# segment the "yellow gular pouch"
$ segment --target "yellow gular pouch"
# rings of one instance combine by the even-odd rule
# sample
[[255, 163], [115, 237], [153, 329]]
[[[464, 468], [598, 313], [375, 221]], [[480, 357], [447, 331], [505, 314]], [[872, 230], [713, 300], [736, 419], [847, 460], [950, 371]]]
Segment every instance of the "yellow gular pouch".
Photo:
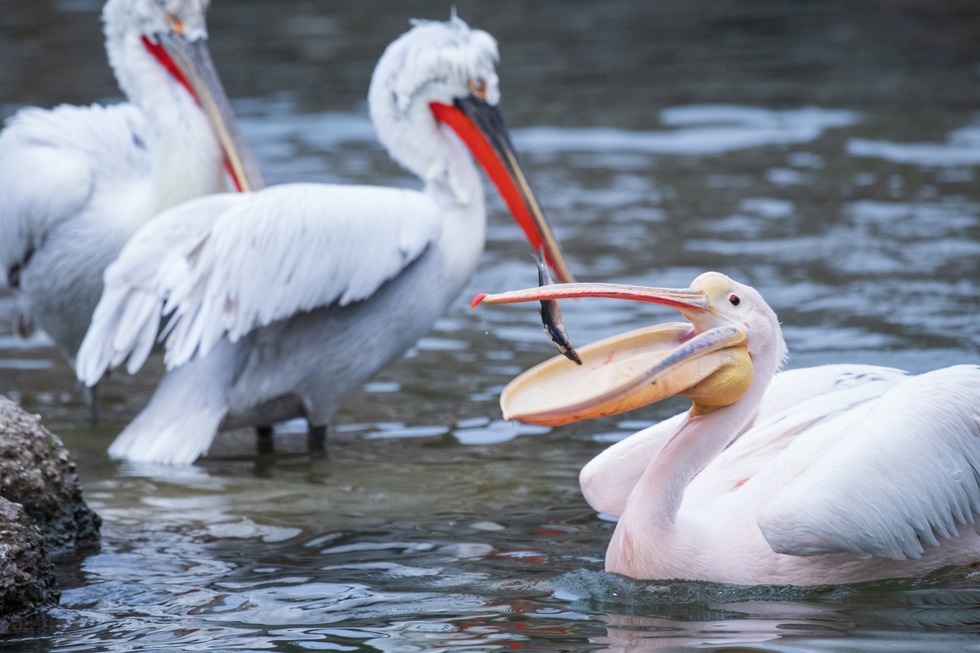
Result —
[[719, 408], [733, 404], [743, 397], [752, 383], [754, 372], [751, 356], [744, 344], [724, 349], [711, 354], [717, 369], [703, 380], [685, 390], [682, 394], [692, 399], [690, 415], [694, 417], [708, 414]]

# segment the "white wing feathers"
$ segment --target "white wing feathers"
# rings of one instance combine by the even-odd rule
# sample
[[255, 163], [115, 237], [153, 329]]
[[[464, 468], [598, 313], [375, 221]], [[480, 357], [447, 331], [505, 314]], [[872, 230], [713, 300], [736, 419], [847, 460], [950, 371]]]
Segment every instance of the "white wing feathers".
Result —
[[[960, 365], [913, 377], [893, 388], [860, 417], [851, 421], [851, 426], [829, 449], [802, 468], [798, 476], [776, 493], [757, 519], [766, 539], [776, 552], [799, 555], [845, 552], [863, 557], [880, 556], [898, 560], [921, 557], [927, 545], [936, 545], [940, 539], [957, 536], [957, 525], [974, 525], [975, 513], [980, 513], [980, 366]], [[843, 424], [832, 422], [823, 428], [839, 429]]]
[[116, 164], [129, 175], [146, 163], [139, 156], [143, 154], [132, 141], [142, 126], [142, 118], [134, 107], [125, 104], [106, 107], [95, 105], [88, 107], [61, 106], [51, 110], [32, 108], [22, 109], [9, 120], [0, 135], [0, 234], [0, 285], [10, 285], [8, 275], [11, 269], [24, 264], [32, 251], [42, 245], [46, 234], [53, 226], [76, 215], [85, 208], [97, 181], [97, 171]]
[[[775, 485], [780, 486], [807, 467], [833, 445], [837, 433], [846, 428], [891, 389], [908, 378], [901, 370], [863, 366], [828, 365], [778, 373], [762, 401], [756, 421], [693, 480], [685, 492], [685, 503], [692, 505], [707, 503], [738, 488], [758, 474], [777, 478]], [[819, 431], [824, 437], [813, 437]]]
[[142, 366], [155, 338], [161, 316], [171, 315], [164, 333], [166, 366], [172, 369], [208, 352], [224, 337], [234, 342], [257, 327], [332, 303], [344, 305], [370, 297], [380, 286], [420, 256], [441, 231], [440, 213], [430, 199], [415, 191], [386, 188], [293, 184], [273, 187], [252, 194], [212, 196], [189, 202], [162, 214], [138, 232], [106, 272], [106, 288], [78, 356], [76, 370], [83, 383], [92, 384], [108, 369], [130, 357], [130, 372]]
[[[874, 400], [893, 386], [906, 378], [906, 373], [898, 369], [861, 365], [827, 365], [779, 372], [774, 378], [762, 400], [756, 418], [748, 430], [694, 479], [685, 492], [685, 503], [703, 503], [729, 492], [747, 478], [751, 478], [780, 451], [790, 444], [801, 431], [819, 421], [833, 418], [860, 403]], [[581, 470], [580, 483], [585, 498], [597, 511], [616, 516], [621, 514], [630, 493], [646, 467], [673, 434], [684, 417], [686, 411], [636, 433], [604, 450]]]
[[115, 261], [107, 268], [104, 275], [105, 287], [76, 358], [76, 374], [83, 383], [90, 386], [98, 382], [106, 370], [116, 367], [129, 357], [128, 369], [132, 374], [144, 363], [157, 339], [166, 293], [161, 277], [169, 273], [170, 266], [180, 266], [184, 243], [200, 239], [214, 224], [217, 217], [234, 204], [238, 197], [231, 194], [218, 194], [185, 203], [161, 214], [134, 234]]

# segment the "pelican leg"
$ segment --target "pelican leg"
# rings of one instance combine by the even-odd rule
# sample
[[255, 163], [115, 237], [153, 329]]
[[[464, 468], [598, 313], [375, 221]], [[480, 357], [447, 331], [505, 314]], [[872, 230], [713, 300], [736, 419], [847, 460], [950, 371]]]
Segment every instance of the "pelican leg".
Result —
[[308, 450], [311, 457], [316, 458], [323, 458], [327, 457], [326, 447], [325, 447], [328, 425], [323, 425], [315, 426], [310, 423], [308, 433]]
[[266, 425], [256, 427], [257, 441], [257, 451], [259, 455], [265, 455], [274, 453], [274, 443], [273, 438], [274, 428], [270, 425]]
[[100, 418], [100, 404], [97, 390], [98, 384], [90, 387], [80, 384], [83, 398], [89, 410], [89, 415], [90, 425], [94, 427], [98, 425]]

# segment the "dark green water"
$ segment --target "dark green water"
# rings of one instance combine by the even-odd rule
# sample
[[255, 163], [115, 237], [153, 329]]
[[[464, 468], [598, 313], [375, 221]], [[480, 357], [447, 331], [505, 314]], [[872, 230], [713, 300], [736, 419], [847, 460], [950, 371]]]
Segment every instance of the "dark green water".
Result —
[[[310, 464], [300, 453], [257, 459], [247, 438], [227, 438], [213, 458], [186, 470], [116, 465], [103, 452], [146, 400], [159, 373], [117, 375], [105, 389], [105, 423], [94, 431], [81, 426], [86, 413], [68, 367], [42, 337], [21, 341], [10, 333], [11, 297], [0, 294], [0, 391], [43, 417], [76, 454], [90, 503], [106, 518], [102, 551], [65, 570], [62, 606], [33, 634], [6, 641], [12, 650], [103, 651], [238, 650], [641, 650], [727, 647], [731, 650], [980, 650], [980, 583], [967, 569], [922, 580], [809, 590], [627, 582], [600, 572], [612, 524], [598, 519], [578, 494], [577, 470], [607, 444], [679, 409], [680, 404], [650, 407], [629, 416], [546, 431], [501, 422], [496, 396], [511, 376], [552, 354], [531, 308], [468, 309], [471, 294], [535, 284], [535, 273], [520, 235], [494, 196], [486, 256], [463, 297], [408, 356], [349, 399], [337, 416], [329, 460]], [[460, 15], [500, 41], [503, 109], [532, 180], [580, 278], [684, 286], [703, 270], [716, 269], [758, 287], [780, 316], [794, 367], [831, 362], [871, 362], [919, 371], [980, 359], [980, 5], [970, 2], [571, 2], [456, 2]], [[218, 0], [210, 13], [212, 54], [268, 180], [413, 185], [374, 142], [363, 101], [375, 59], [412, 17], [444, 18], [450, 5], [434, 2], [336, 2], [308, 0]], [[5, 0], [0, 17], [0, 116], [25, 104], [90, 103], [119, 97], [102, 54], [97, 1]], [[565, 302], [565, 321], [578, 344], [666, 317], [652, 306]], [[279, 448], [298, 452], [302, 438], [282, 432]]]

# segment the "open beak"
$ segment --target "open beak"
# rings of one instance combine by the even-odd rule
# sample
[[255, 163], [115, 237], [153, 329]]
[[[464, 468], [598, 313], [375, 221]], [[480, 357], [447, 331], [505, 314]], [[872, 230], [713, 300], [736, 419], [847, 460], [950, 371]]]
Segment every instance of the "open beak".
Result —
[[255, 191], [265, 186], [252, 153], [242, 135], [228, 99], [216, 71], [205, 39], [188, 40], [183, 34], [168, 32], [158, 36], [158, 44], [144, 37], [144, 45], [188, 90], [195, 98], [208, 118], [219, 140], [224, 154], [226, 168], [238, 191]]
[[[725, 324], [701, 331], [689, 323], [667, 323], [620, 334], [578, 349], [582, 364], [578, 366], [561, 356], [553, 358], [523, 373], [508, 384], [501, 395], [500, 404], [506, 418], [539, 425], [552, 426], [621, 413], [676, 395], [689, 396], [693, 402], [692, 415], [699, 415], [733, 403], [743, 396], [751, 383], [753, 371], [745, 330], [735, 325]], [[676, 308], [686, 315], [713, 311], [708, 295], [696, 288], [667, 289], [607, 284], [576, 283], [554, 285], [490, 295], [478, 295], [472, 303], [512, 303], [584, 297], [604, 297], [649, 302]]]
[[431, 102], [430, 107], [436, 119], [452, 128], [468, 147], [473, 155], [486, 171], [524, 232], [534, 251], [543, 251], [546, 259], [558, 280], [565, 283], [574, 281], [563, 253], [550, 225], [541, 210], [519, 163], [501, 114], [498, 108], [473, 95], [455, 101], [453, 105]]

